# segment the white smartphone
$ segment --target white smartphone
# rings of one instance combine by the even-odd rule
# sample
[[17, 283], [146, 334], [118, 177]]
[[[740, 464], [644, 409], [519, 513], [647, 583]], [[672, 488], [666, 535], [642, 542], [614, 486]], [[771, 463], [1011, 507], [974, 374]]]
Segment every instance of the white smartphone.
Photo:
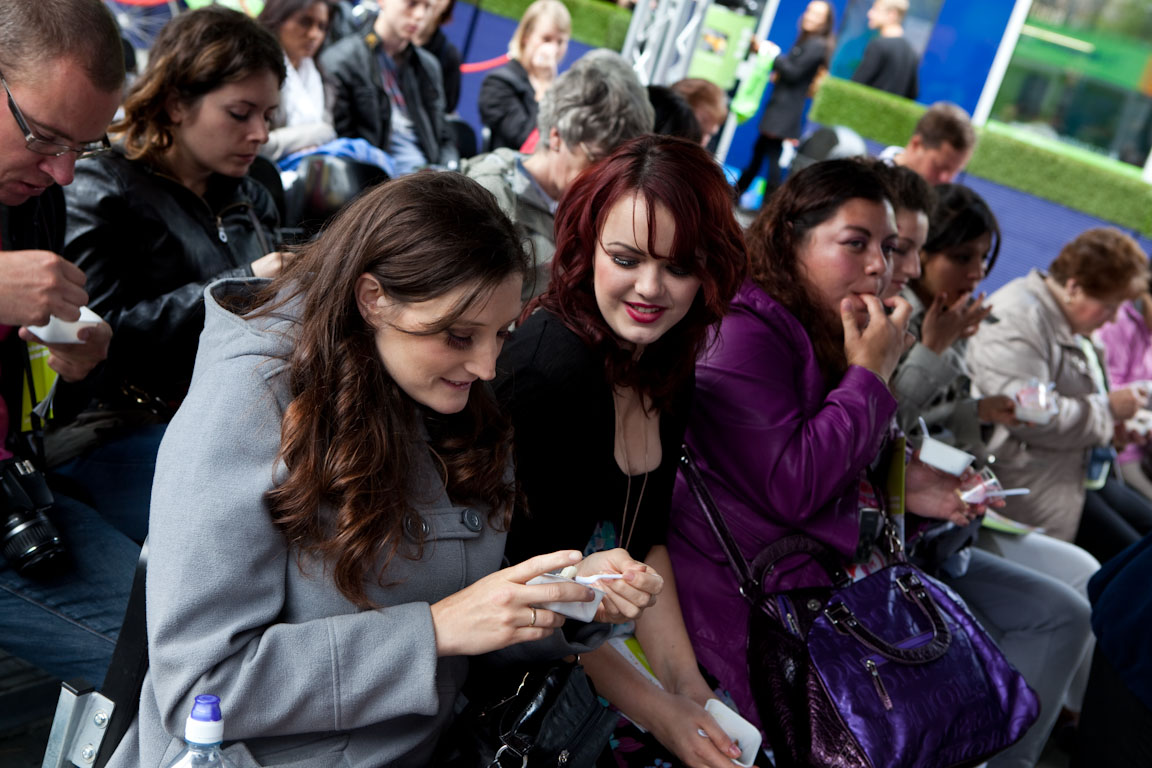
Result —
[[762, 738], [760, 731], [751, 723], [718, 699], [710, 699], [706, 702], [705, 709], [715, 720], [733, 742], [742, 750], [739, 758], [733, 758], [732, 762], [745, 768], [752, 766], [759, 751]]

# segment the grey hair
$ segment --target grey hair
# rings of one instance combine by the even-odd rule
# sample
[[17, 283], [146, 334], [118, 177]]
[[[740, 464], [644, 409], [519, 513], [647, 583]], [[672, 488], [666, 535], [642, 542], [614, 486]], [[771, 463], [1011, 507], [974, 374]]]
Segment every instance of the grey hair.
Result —
[[118, 27], [111, 13], [101, 0], [1, 0], [0, 5], [0, 68], [7, 79], [32, 78], [48, 63], [62, 58], [77, 62], [97, 89], [106, 92], [115, 92], [123, 86], [125, 76], [124, 51]]
[[556, 79], [545, 95], [539, 107], [538, 124], [540, 139], [536, 151], [547, 150], [549, 132], [554, 126], [566, 145], [573, 148], [582, 142], [602, 153], [608, 153], [624, 141], [652, 131], [656, 116], [645, 89], [626, 60], [616, 52], [605, 49], [597, 49], [586, 54]]

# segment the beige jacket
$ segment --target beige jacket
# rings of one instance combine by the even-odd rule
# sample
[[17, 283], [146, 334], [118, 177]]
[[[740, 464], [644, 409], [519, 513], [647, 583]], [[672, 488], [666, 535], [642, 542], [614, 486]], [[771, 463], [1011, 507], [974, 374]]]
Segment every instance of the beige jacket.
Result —
[[524, 235], [528, 243], [533, 265], [532, 273], [526, 278], [521, 299], [526, 302], [546, 289], [550, 277], [552, 261], [555, 252], [554, 219], [556, 204], [523, 167], [520, 154], [511, 149], [502, 148], [465, 160], [461, 163], [460, 172], [472, 178], [495, 196], [500, 207]]
[[1012, 518], [1045, 528], [1049, 535], [1072, 542], [1079, 526], [1085, 494], [1083, 483], [1090, 449], [1111, 442], [1114, 425], [1107, 396], [1097, 391], [1086, 356], [1039, 271], [1035, 270], [1009, 283], [993, 294], [989, 301], [1000, 321], [993, 324], [983, 323], [968, 345], [967, 359], [975, 389], [982, 395], [999, 393], [1013, 395], [1034, 377], [1042, 382], [1054, 381], [1058, 395], [1059, 413], [1046, 426], [997, 427], [986, 447], [994, 458], [993, 469], [1006, 487], [1030, 487], [1031, 495], [1010, 498], [1004, 512]]

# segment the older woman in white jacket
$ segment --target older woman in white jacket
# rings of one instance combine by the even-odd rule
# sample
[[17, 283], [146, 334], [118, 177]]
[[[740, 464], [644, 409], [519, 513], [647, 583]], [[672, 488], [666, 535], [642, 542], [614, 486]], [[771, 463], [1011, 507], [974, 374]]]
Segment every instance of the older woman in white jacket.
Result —
[[[982, 324], [968, 344], [967, 359], [975, 389], [983, 393], [1015, 393], [1034, 380], [1054, 383], [1059, 410], [1048, 424], [997, 425], [986, 449], [995, 457], [995, 471], [1006, 486], [1031, 488], [1030, 495], [1010, 498], [1004, 513], [1022, 522], [1044, 528], [1049, 535], [1078, 544], [1103, 562], [1152, 529], [1152, 505], [1112, 479], [1101, 485], [1100, 471], [1107, 471], [1115, 439], [1127, 439], [1122, 426], [1146, 400], [1146, 395], [1130, 388], [1109, 391], [1100, 351], [1087, 336], [1116, 314], [1119, 305], [1139, 294], [1148, 279], [1147, 257], [1130, 237], [1114, 229], [1088, 230], [1064, 247], [1046, 274], [1036, 270], [1001, 287], [990, 299], [1000, 322]], [[1099, 487], [1090, 491], [1086, 483]]]

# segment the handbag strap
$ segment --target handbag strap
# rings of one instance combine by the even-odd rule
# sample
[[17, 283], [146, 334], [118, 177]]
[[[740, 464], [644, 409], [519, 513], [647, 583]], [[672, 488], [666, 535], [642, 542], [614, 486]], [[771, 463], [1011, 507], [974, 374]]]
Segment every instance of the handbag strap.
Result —
[[740, 586], [740, 594], [755, 605], [763, 596], [763, 583], [779, 562], [788, 557], [799, 554], [809, 555], [826, 571], [834, 585], [847, 584], [850, 580], [832, 552], [821, 543], [809, 537], [798, 534], [789, 535], [770, 544], [761, 551], [750, 565], [741, 552], [700, 473], [690, 449], [684, 444], [681, 456], [681, 467], [690, 491], [704, 514], [713, 533], [724, 550], [729, 563], [735, 572]]
[[752, 564], [753, 573], [758, 574], [760, 583], [766, 582], [778, 564], [787, 557], [799, 554], [808, 555], [819, 564], [830, 578], [834, 587], [841, 587], [851, 583], [851, 578], [841, 565], [837, 556], [827, 547], [815, 539], [799, 534], [794, 534], [785, 537], [767, 546], [757, 555]]
[[534, 674], [532, 670], [526, 672], [514, 697], [524, 697], [522, 702], [507, 711], [499, 726], [499, 737], [501, 744], [488, 768], [504, 768], [504, 755], [508, 752], [513, 759], [520, 758], [523, 765], [527, 765], [529, 755], [535, 745], [543, 721], [554, 704], [578, 663], [562, 663], [550, 667], [541, 674]]
[[683, 445], [680, 459], [682, 471], [690, 491], [699, 507], [703, 511], [711, 529], [725, 553], [727, 561], [735, 572], [740, 586], [739, 591], [741, 595], [754, 604], [762, 597], [762, 585], [753, 577], [748, 563], [739, 549], [700, 474], [691, 451], [687, 445]]
[[946, 654], [951, 644], [952, 634], [939, 610], [916, 572], [912, 571], [897, 578], [896, 582], [906, 598], [916, 605], [932, 625], [933, 637], [928, 643], [912, 648], [900, 648], [889, 643], [870, 631], [843, 602], [832, 602], [823, 613], [837, 630], [851, 636], [866, 647], [892, 661], [910, 665], [924, 664], [937, 660]]
[[[740, 551], [701, 475], [689, 448], [685, 444], [682, 448], [681, 467], [688, 485], [739, 580], [741, 595], [755, 605], [764, 597], [763, 583], [782, 559], [797, 554], [807, 554], [822, 566], [838, 588], [851, 582], [830, 550], [818, 541], [802, 535], [787, 536], [767, 546], [757, 555], [751, 567]], [[906, 649], [888, 643], [864, 626], [843, 602], [834, 602], [824, 612], [836, 629], [850, 635], [867, 647], [890, 660], [908, 664], [924, 664], [942, 657], [951, 645], [951, 632], [917, 573], [913, 571], [900, 577], [897, 582], [906, 598], [915, 604], [932, 624], [933, 639], [922, 646]], [[890, 516], [884, 515], [891, 536], [893, 527]]]

